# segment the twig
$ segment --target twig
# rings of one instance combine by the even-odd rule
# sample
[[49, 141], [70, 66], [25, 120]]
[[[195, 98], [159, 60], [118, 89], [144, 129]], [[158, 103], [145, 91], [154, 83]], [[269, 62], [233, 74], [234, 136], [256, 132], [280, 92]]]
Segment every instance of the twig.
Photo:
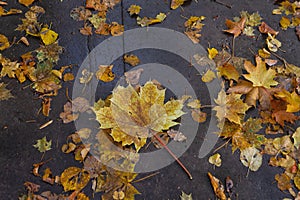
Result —
[[219, 150], [228, 144], [231, 139], [231, 138], [228, 140], [223, 144], [214, 150], [213, 153], [217, 152]]
[[135, 180], [130, 183], [136, 183], [144, 180], [153, 177], [151, 176], [155, 176], [161, 172], [156, 172], [151, 174], [136, 180]]
[[230, 5], [219, 0], [215, 0], [215, 2], [221, 5], [226, 6], [226, 7], [231, 9], [232, 7], [232, 5]]
[[192, 181], [192, 176], [190, 172], [187, 169], [182, 163], [176, 156], [166, 145], [155, 133], [154, 136], [158, 141], [168, 152], [176, 161], [182, 168], [187, 174]]

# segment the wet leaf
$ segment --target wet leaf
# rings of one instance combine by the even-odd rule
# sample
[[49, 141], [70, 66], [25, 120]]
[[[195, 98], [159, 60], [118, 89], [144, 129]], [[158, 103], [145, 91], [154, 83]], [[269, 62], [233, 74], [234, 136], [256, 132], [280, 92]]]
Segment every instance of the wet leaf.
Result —
[[0, 101], [7, 100], [14, 97], [12, 95], [10, 91], [11, 90], [6, 89], [7, 84], [6, 84], [2, 82], [0, 82]]
[[29, 6], [36, 0], [19, 0], [19, 3], [24, 5], [28, 7]]
[[171, 9], [174, 9], [172, 10], [176, 9], [182, 5], [183, 5], [186, 0], [172, 0], [171, 3]]
[[275, 138], [273, 141], [273, 145], [277, 151], [282, 152], [284, 154], [290, 153], [293, 147], [293, 144], [291, 140], [289, 135], [285, 135], [287, 136], [279, 137]]
[[220, 167], [222, 162], [221, 157], [222, 156], [218, 153], [215, 154], [209, 157], [209, 163], [214, 165], [218, 167]]
[[187, 138], [183, 133], [176, 130], [170, 129], [172, 130], [168, 130], [167, 133], [170, 137], [171, 139], [172, 137], [174, 141], [181, 142], [186, 141]]
[[132, 70], [124, 73], [125, 78], [127, 83], [132, 84], [130, 85], [135, 85], [139, 84], [139, 82], [141, 74], [144, 70], [143, 68], [140, 68], [136, 70]]
[[180, 195], [181, 200], [193, 200], [192, 195], [193, 194], [186, 194], [186, 193], [182, 191], [181, 197]]
[[10, 47], [10, 44], [6, 36], [1, 34], [0, 35], [0, 51], [2, 51]]
[[289, 190], [292, 186], [290, 182], [290, 177], [284, 173], [282, 174], [276, 174], [275, 177], [276, 182], [277, 180], [277, 185], [279, 189], [283, 191], [285, 190]]
[[115, 76], [112, 71], [113, 65], [100, 65], [98, 70], [95, 75], [96, 75], [97, 79], [98, 79], [104, 82], [110, 82], [114, 80]]
[[211, 70], [209, 68], [209, 70], [205, 72], [206, 73], [202, 76], [201, 80], [206, 83], [211, 82], [215, 77], [216, 79], [216, 77], [215, 73]]
[[260, 167], [262, 164], [262, 154], [261, 156], [260, 151], [253, 147], [250, 147], [243, 150], [241, 150], [240, 159], [244, 166], [248, 167], [251, 171], [257, 171]]
[[140, 91], [137, 91], [130, 85], [126, 87], [118, 86], [113, 92], [110, 107], [101, 108], [97, 111], [95, 111], [97, 120], [101, 124], [101, 128], [104, 129], [111, 128], [112, 130], [110, 134], [116, 142], [121, 142], [123, 146], [134, 144], [138, 151], [146, 142], [149, 133], [152, 131], [162, 132], [162, 130], [167, 130], [171, 127], [177, 125], [178, 123], [173, 121], [185, 113], [182, 111], [183, 105], [180, 100], [171, 100], [164, 104], [165, 90], [160, 90], [153, 82], [149, 81], [144, 86], [140, 87]]
[[129, 55], [124, 55], [124, 62], [130, 64], [131, 66], [135, 66], [139, 64], [140, 62], [139, 58], [135, 55], [131, 54]]
[[136, 5], [130, 5], [130, 8], [129, 6], [128, 11], [130, 15], [135, 15], [133, 14], [138, 15], [139, 14], [142, 8], [140, 6]]
[[269, 25], [264, 22], [263, 21], [259, 27], [259, 31], [262, 33], [269, 34], [267, 33], [274, 35], [276, 35], [280, 32], [273, 30], [275, 29], [272, 29]]
[[112, 22], [110, 26], [109, 25], [110, 33], [112, 36], [119, 36], [123, 34], [124, 30], [124, 25], [119, 24], [116, 22]]
[[246, 17], [242, 17], [238, 22], [234, 22], [230, 20], [229, 21], [227, 18], [225, 23], [228, 28], [228, 30], [223, 30], [226, 32], [230, 33], [234, 35], [234, 38], [240, 35], [242, 32], [244, 28], [246, 21]]
[[294, 145], [298, 150], [300, 146], [300, 128], [299, 126], [293, 134], [292, 137], [293, 137]]
[[225, 193], [224, 194], [224, 190], [225, 192], [224, 187], [220, 180], [214, 176], [209, 172], [208, 171], [208, 175], [210, 179], [211, 184], [213, 188], [215, 194], [217, 198], [219, 198], [221, 200], [225, 200], [227, 199]]
[[38, 151], [42, 152], [43, 153], [47, 151], [51, 150], [52, 140], [47, 141], [46, 136], [41, 139], [37, 140], [37, 143], [34, 145], [33, 146], [38, 149]]
[[58, 38], [58, 34], [54, 31], [47, 28], [42, 28], [40, 34], [40, 36], [44, 44], [47, 45], [53, 44], [57, 39]]
[[251, 107], [242, 101], [241, 96], [240, 94], [233, 94], [233, 93], [226, 95], [225, 91], [221, 90], [218, 95], [218, 97], [215, 101], [218, 106], [216, 106], [212, 109], [217, 112], [216, 115], [219, 121], [222, 121], [226, 119], [237, 124], [241, 124], [242, 119], [242, 115]]
[[86, 186], [90, 179], [90, 176], [88, 172], [83, 169], [76, 167], [70, 167], [66, 169], [65, 169], [61, 175], [60, 181], [64, 188], [64, 191], [69, 191], [74, 190], [79, 191], [83, 189]]

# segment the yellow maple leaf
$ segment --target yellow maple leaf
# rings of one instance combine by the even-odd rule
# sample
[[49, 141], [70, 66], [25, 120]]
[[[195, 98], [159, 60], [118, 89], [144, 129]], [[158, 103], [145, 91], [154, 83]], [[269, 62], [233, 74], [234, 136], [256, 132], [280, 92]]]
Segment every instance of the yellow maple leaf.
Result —
[[281, 98], [287, 102], [288, 103], [287, 107], [286, 112], [298, 112], [300, 109], [300, 97], [295, 91], [291, 93], [285, 90], [278, 92], [274, 95], [277, 97]]
[[123, 146], [134, 144], [137, 151], [143, 146], [145, 145], [147, 138], [152, 131], [160, 132], [178, 124], [178, 122], [172, 121], [185, 114], [182, 110], [184, 104], [179, 100], [171, 100], [165, 103], [164, 104], [165, 94], [165, 90], [160, 90], [153, 82], [149, 81], [137, 91], [130, 85], [126, 87], [118, 86], [113, 92], [110, 106], [101, 108], [95, 112], [97, 121], [101, 124], [101, 129], [111, 129], [111, 135], [116, 142], [121, 142]]
[[243, 102], [241, 98], [241, 94], [236, 94], [232, 93], [227, 95], [226, 94], [224, 90], [221, 90], [218, 95], [217, 99], [215, 99], [215, 103], [219, 104], [212, 109], [216, 111], [216, 115], [219, 121], [223, 121], [226, 119], [237, 124], [241, 124], [242, 119], [242, 115], [251, 107], [247, 105], [247, 104]]
[[40, 36], [44, 44], [47, 45], [53, 44], [57, 39], [58, 38], [58, 34], [52, 30], [51, 30], [47, 28], [42, 28], [40, 34]]
[[88, 172], [83, 169], [76, 167], [70, 167], [66, 169], [65, 169], [60, 178], [61, 184], [63, 185], [64, 189], [64, 191], [76, 190], [79, 191], [85, 187], [89, 181], [90, 180], [90, 176]]
[[218, 50], [214, 48], [207, 48], [208, 52], [208, 55], [209, 59], [212, 59], [210, 60], [214, 59], [215, 56], [218, 55]]
[[10, 44], [6, 36], [1, 34], [0, 35], [0, 51], [1, 51], [10, 47]]
[[271, 86], [275, 86], [279, 83], [278, 82], [274, 80], [276, 73], [276, 71], [272, 69], [266, 69], [266, 65], [264, 61], [259, 57], [256, 57], [256, 61], [257, 65], [256, 67], [252, 65], [253, 64], [249, 61], [245, 61], [245, 68], [249, 74], [245, 74], [243, 75], [245, 78], [253, 83], [253, 87], [261, 87], [270, 88]]
[[129, 14], [132, 15], [136, 14], [137, 16], [139, 14], [141, 9], [142, 9], [140, 6], [136, 5], [131, 5], [128, 9]]
[[114, 80], [115, 76], [112, 71], [113, 65], [101, 65], [100, 64], [99, 69], [96, 73], [97, 74], [95, 74], [98, 79], [105, 82], [110, 82]]

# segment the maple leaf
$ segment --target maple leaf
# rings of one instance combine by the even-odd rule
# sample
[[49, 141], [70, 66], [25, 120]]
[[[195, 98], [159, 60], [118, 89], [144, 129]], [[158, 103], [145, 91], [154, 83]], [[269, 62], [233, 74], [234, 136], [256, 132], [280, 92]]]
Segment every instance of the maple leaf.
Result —
[[139, 14], [141, 9], [142, 9], [140, 6], [136, 5], [131, 5], [128, 9], [128, 11], [130, 15], [135, 15], [133, 14], [138, 15]]
[[90, 179], [90, 176], [88, 172], [83, 169], [76, 167], [69, 167], [63, 171], [60, 177], [60, 181], [63, 187], [64, 187], [64, 191], [68, 191], [73, 190], [79, 191], [83, 189], [86, 186]]
[[10, 44], [6, 36], [1, 34], [0, 35], [0, 51], [4, 51], [3, 50], [8, 48], [9, 46], [10, 48]]
[[33, 146], [39, 150], [37, 151], [39, 151], [43, 153], [47, 151], [51, 150], [51, 148], [52, 140], [48, 141], [47, 142], [46, 136], [41, 139], [37, 140], [37, 143], [34, 145]]
[[134, 144], [137, 150], [138, 151], [146, 142], [148, 136], [151, 131], [161, 132], [163, 130], [167, 130], [171, 127], [179, 123], [173, 121], [185, 113], [181, 109], [184, 107], [180, 100], [171, 100], [164, 104], [165, 90], [159, 90], [157, 86], [153, 82], [149, 81], [142, 87], [140, 87], [140, 91], [136, 91], [130, 84], [128, 87], [118, 86], [113, 92], [110, 107], [101, 108], [97, 111], [95, 111], [97, 120], [101, 125], [101, 129], [111, 129], [111, 135], [116, 142], [121, 142], [123, 146]]
[[180, 195], [181, 200], [193, 200], [192, 195], [193, 194], [186, 194], [186, 193], [182, 191], [181, 197]]
[[225, 23], [228, 28], [228, 30], [223, 30], [226, 32], [230, 33], [234, 35], [234, 39], [235, 38], [241, 34], [243, 30], [247, 19], [246, 17], [242, 17], [238, 22], [234, 22], [230, 20], [226, 19], [226, 22]]
[[139, 64], [140, 62], [139, 58], [135, 55], [132, 54], [128, 55], [124, 55], [123, 59], [124, 57], [124, 62], [130, 64], [131, 66], [135, 66]]
[[110, 82], [114, 80], [115, 76], [112, 71], [113, 65], [101, 65], [100, 64], [99, 69], [96, 73], [97, 74], [95, 74], [98, 79], [104, 82]]
[[218, 73], [220, 76], [224, 76], [225, 78], [229, 80], [233, 80], [238, 81], [238, 80], [240, 76], [239, 72], [237, 70], [233, 65], [229, 63], [225, 63], [224, 65], [220, 66], [217, 67]]
[[256, 101], [259, 100], [260, 104], [261, 105], [263, 109], [268, 109], [270, 105], [270, 100], [272, 97], [270, 93], [270, 90], [271, 86], [275, 86], [279, 83], [274, 80], [276, 73], [273, 69], [266, 69], [266, 65], [264, 61], [259, 57], [257, 55], [256, 60], [257, 65], [256, 67], [249, 61], [245, 61], [244, 65], [246, 70], [250, 74], [244, 74], [243, 76], [250, 81], [245, 81], [243, 80], [239, 81], [237, 85], [230, 88], [229, 88], [228, 92], [230, 93], [232, 92], [242, 94], [247, 94], [246, 97], [245, 101], [248, 105], [252, 106], [256, 106]]
[[285, 90], [275, 93], [275, 96], [281, 98], [287, 102], [288, 103], [287, 105], [286, 112], [298, 112], [300, 109], [300, 97], [295, 91], [291, 93]]
[[221, 90], [218, 95], [217, 99], [215, 99], [216, 104], [219, 104], [212, 109], [217, 112], [216, 115], [217, 117], [220, 122], [225, 120], [226, 119], [237, 124], [241, 124], [242, 116], [250, 107], [242, 101], [241, 96], [240, 94], [233, 94], [233, 93], [226, 95], [225, 91]]
[[2, 82], [0, 82], [0, 101], [5, 100], [7, 100], [14, 97], [12, 95], [10, 91], [11, 90], [6, 89], [6, 85], [8, 85]]
[[240, 159], [244, 166], [248, 167], [251, 171], [257, 171], [260, 167], [262, 164], [262, 157], [261, 153], [257, 149], [253, 147], [250, 147], [243, 150], [241, 150]]

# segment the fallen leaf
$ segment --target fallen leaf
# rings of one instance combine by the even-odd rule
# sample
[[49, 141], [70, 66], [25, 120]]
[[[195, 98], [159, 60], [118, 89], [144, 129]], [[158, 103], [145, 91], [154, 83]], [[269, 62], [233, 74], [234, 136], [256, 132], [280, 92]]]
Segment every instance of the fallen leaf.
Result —
[[43, 174], [42, 179], [43, 181], [48, 183], [52, 185], [54, 184], [55, 180], [52, 176], [52, 172], [51, 172], [50, 168], [46, 168], [44, 171], [44, 176]]
[[228, 28], [228, 30], [223, 30], [226, 32], [230, 33], [234, 35], [234, 38], [240, 35], [242, 32], [244, 28], [246, 21], [246, 17], [242, 17], [238, 22], [234, 22], [230, 20], [229, 21], [227, 18], [225, 23]]
[[238, 81], [238, 80], [240, 76], [239, 72], [237, 70], [234, 66], [229, 63], [225, 63], [224, 65], [217, 67], [218, 73], [219, 75], [224, 77], [229, 80], [233, 80]]
[[25, 182], [24, 185], [28, 191], [29, 191], [33, 193], [34, 193], [39, 191], [40, 185], [30, 182]]
[[262, 155], [261, 155], [259, 150], [258, 150], [254, 147], [250, 147], [243, 150], [241, 150], [240, 159], [244, 166], [248, 167], [251, 171], [257, 171], [260, 167], [262, 164]]
[[280, 32], [273, 30], [275, 29], [272, 29], [269, 25], [264, 22], [263, 21], [259, 27], [258, 27], [260, 32], [263, 33], [267, 34], [269, 33], [273, 35], [276, 35]]
[[181, 197], [180, 195], [181, 200], [193, 200], [192, 195], [193, 194], [186, 194], [186, 193], [182, 191]]
[[88, 25], [84, 24], [84, 27], [82, 28], [80, 28], [80, 33], [83, 35], [89, 36], [93, 34], [92, 31], [92, 27]]
[[232, 180], [228, 175], [226, 178], [226, 190], [230, 195], [232, 193], [232, 189], [234, 185]]
[[196, 109], [200, 109], [201, 108], [201, 104], [199, 99], [195, 99], [187, 103], [187, 105], [189, 108]]
[[268, 36], [266, 40], [267, 45], [269, 50], [273, 52], [277, 52], [278, 50], [281, 46], [282, 45], [280, 41], [275, 38], [275, 34], [273, 37], [269, 32], [268, 35]]
[[10, 91], [11, 90], [6, 89], [7, 84], [6, 84], [2, 82], [0, 82], [0, 101], [7, 100], [14, 97], [12, 95]]
[[298, 112], [300, 109], [300, 97], [295, 91], [291, 93], [285, 90], [275, 93], [275, 96], [281, 98], [287, 102], [287, 107], [286, 112]]
[[194, 44], [196, 44], [200, 42], [199, 38], [201, 37], [200, 30], [197, 30], [193, 31], [186, 31], [184, 32], [187, 36], [190, 40], [191, 39]]
[[284, 16], [283, 16], [280, 21], [281, 28], [284, 30], [288, 30], [287, 29], [290, 25], [291, 23], [289, 19], [290, 18], [288, 18]]
[[210, 48], [206, 49], [208, 50], [208, 55], [209, 59], [213, 60], [218, 54], [218, 50], [214, 48]]
[[218, 153], [215, 154], [209, 157], [209, 163], [214, 165], [218, 167], [220, 167], [222, 162], [221, 157], [222, 156]]
[[88, 9], [87, 9], [82, 6], [80, 6], [80, 7], [72, 9], [70, 13], [71, 18], [77, 21], [84, 21], [88, 20], [89, 17], [92, 16], [92, 12]]
[[127, 83], [132, 84], [130, 85], [135, 85], [139, 84], [139, 82], [141, 74], [144, 70], [143, 68], [140, 68], [136, 70], [132, 70], [124, 73], [125, 78]]
[[112, 102], [109, 107], [100, 108], [98, 111], [95, 111], [97, 121], [101, 124], [101, 128], [104, 129], [110, 128], [112, 129], [110, 134], [116, 142], [121, 142], [123, 146], [134, 144], [137, 151], [146, 144], [146, 140], [151, 131], [163, 132], [161, 130], [168, 130], [169, 128], [178, 124], [178, 122], [173, 121], [185, 113], [182, 111], [183, 105], [180, 100], [171, 100], [165, 103], [164, 104], [165, 90], [160, 90], [153, 82], [149, 81], [137, 91], [130, 85], [126, 87], [120, 86], [114, 89], [111, 101]]
[[176, 130], [170, 129], [172, 130], [168, 130], [167, 133], [174, 141], [181, 142], [186, 141], [187, 138], [183, 133]]
[[6, 36], [1, 34], [0, 35], [0, 51], [2, 51], [10, 47], [10, 44]]
[[19, 3], [24, 5], [28, 7], [29, 6], [36, 0], [19, 0]]
[[186, 0], [172, 0], [171, 3], [171, 9], [175, 10], [176, 9], [182, 5], [183, 5]]
[[208, 175], [210, 179], [211, 184], [213, 188], [215, 194], [217, 198], [219, 198], [221, 200], [225, 200], [227, 199], [225, 194], [224, 191], [224, 187], [220, 180], [214, 176], [209, 172], [208, 171]]
[[66, 169], [65, 169], [61, 175], [61, 176], [60, 180], [63, 187], [64, 187], [64, 191], [69, 191], [74, 190], [79, 191], [85, 187], [89, 181], [90, 180], [90, 176], [88, 172], [83, 169], [76, 167], [70, 167]]
[[91, 81], [94, 74], [94, 73], [87, 70], [88, 69], [83, 69], [81, 73], [82, 75], [79, 79], [80, 83], [85, 84], [89, 83]]
[[42, 112], [44, 116], [49, 116], [49, 115], [51, 108], [51, 103], [52, 99], [50, 98], [44, 98], [42, 102]]
[[31, 45], [30, 44], [26, 37], [24, 37], [24, 36], [20, 38], [20, 42], [21, 41], [27, 46]]
[[212, 70], [208, 69], [210, 70], [206, 71], [204, 75], [202, 76], [201, 80], [206, 83], [211, 82], [214, 78], [215, 80], [216, 76], [215, 74]]
[[47, 28], [42, 28], [40, 32], [40, 36], [44, 44], [47, 45], [53, 44], [57, 39], [58, 38], [58, 34], [52, 30], [51, 30]]
[[123, 34], [124, 30], [124, 25], [121, 25], [116, 22], [112, 22], [110, 26], [109, 25], [110, 33], [112, 36], [119, 36]]
[[131, 16], [135, 14], [136, 15], [138, 15], [140, 12], [142, 8], [140, 6], [136, 5], [130, 5], [130, 8], [129, 6], [128, 11]]
[[272, 143], [273, 143], [274, 148], [279, 152], [284, 153], [282, 154], [287, 154], [291, 152], [293, 148], [293, 144], [291, 140], [289, 135], [285, 135], [287, 136], [279, 137], [275, 138]]
[[289, 176], [284, 173], [282, 174], [276, 174], [275, 177], [276, 182], [277, 180], [277, 185], [279, 189], [283, 191], [285, 190], [289, 190], [292, 186], [290, 182], [290, 180], [291, 180]]
[[240, 94], [233, 94], [233, 93], [226, 95], [225, 91], [221, 90], [218, 95], [217, 99], [215, 99], [216, 104], [219, 104], [212, 109], [217, 112], [216, 115], [217, 117], [220, 122], [225, 120], [225, 118], [232, 122], [236, 123], [237, 124], [241, 124], [242, 118], [242, 116], [250, 107], [242, 101], [241, 96]]
[[71, 73], [67, 73], [63, 75], [63, 79], [65, 82], [74, 80], [75, 78], [73, 74]]
[[135, 66], [139, 64], [140, 62], [139, 58], [135, 55], [131, 54], [129, 55], [125, 54], [123, 58], [124, 58], [124, 62], [130, 64], [131, 66]]
[[98, 70], [95, 75], [96, 75], [97, 79], [98, 79], [104, 82], [110, 82], [114, 80], [115, 76], [112, 71], [113, 65], [100, 65]]
[[157, 18], [153, 18], [143, 17], [144, 18], [137, 17], [137, 24], [141, 26], [142, 27], [149, 26], [149, 25], [162, 22], [166, 17], [166, 14], [162, 13], [160, 13], [155, 17]]
[[52, 140], [47, 141], [46, 136], [41, 139], [37, 140], [37, 143], [34, 145], [33, 146], [38, 149], [38, 151], [42, 152], [43, 153], [47, 151], [51, 150]]
[[207, 114], [206, 113], [201, 111], [202, 110], [197, 109], [193, 109], [191, 112], [192, 117], [194, 121], [201, 123], [205, 122], [207, 118]]
[[64, 106], [64, 111], [60, 113], [59, 117], [60, 115], [60, 117], [63, 121], [63, 123], [67, 123], [71, 122], [75, 120], [79, 117], [79, 114], [75, 113], [72, 112], [72, 104], [69, 102], [67, 102]]
[[300, 128], [299, 126], [293, 134], [292, 137], [293, 137], [294, 145], [298, 150], [300, 146]]

